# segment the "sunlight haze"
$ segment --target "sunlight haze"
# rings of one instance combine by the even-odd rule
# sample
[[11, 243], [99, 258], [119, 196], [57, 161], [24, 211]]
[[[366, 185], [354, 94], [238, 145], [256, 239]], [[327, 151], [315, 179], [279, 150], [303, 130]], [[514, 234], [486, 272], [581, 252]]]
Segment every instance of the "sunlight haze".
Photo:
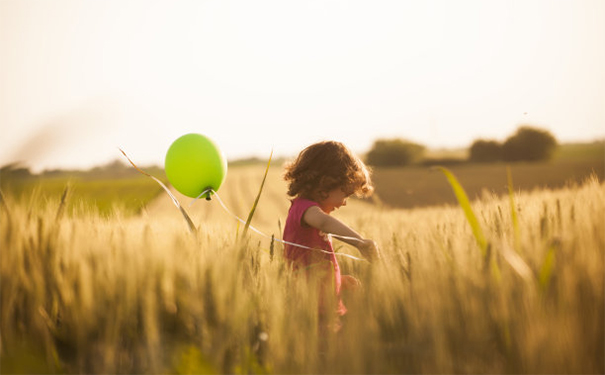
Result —
[[171, 141], [188, 132], [205, 133], [217, 142], [229, 160], [252, 156], [267, 157], [273, 148], [277, 156], [292, 156], [316, 140], [333, 139], [344, 142], [357, 152], [367, 152], [376, 138], [392, 137], [405, 138], [432, 148], [468, 147], [476, 138], [503, 140], [524, 123], [550, 130], [560, 142], [588, 141], [605, 136], [605, 0], [558, 1], [251, 1], [36, 1], [0, 0], [0, 124], [2, 131], [0, 165], [19, 161], [36, 169], [87, 167], [120, 158], [118, 146], [141, 164], [161, 164]]

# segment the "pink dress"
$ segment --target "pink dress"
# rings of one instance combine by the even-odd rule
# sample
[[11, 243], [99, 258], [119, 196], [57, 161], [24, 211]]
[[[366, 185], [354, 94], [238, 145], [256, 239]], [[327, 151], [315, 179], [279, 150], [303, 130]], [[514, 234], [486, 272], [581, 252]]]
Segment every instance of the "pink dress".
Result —
[[[302, 218], [307, 209], [313, 206], [320, 206], [317, 202], [299, 197], [292, 200], [284, 230], [284, 240], [316, 249], [320, 249], [326, 252], [303, 248], [287, 244], [285, 246], [284, 255], [294, 268], [299, 270], [304, 269], [308, 272], [317, 272], [326, 268], [321, 266], [323, 263], [329, 266], [331, 272], [326, 272], [327, 276], [323, 284], [328, 285], [334, 284], [338, 303], [337, 302], [336, 311], [338, 315], [344, 315], [347, 310], [340, 297], [341, 285], [341, 274], [338, 262], [335, 256], [332, 244], [328, 236], [319, 230], [303, 223]], [[319, 307], [323, 310], [323, 305]]]

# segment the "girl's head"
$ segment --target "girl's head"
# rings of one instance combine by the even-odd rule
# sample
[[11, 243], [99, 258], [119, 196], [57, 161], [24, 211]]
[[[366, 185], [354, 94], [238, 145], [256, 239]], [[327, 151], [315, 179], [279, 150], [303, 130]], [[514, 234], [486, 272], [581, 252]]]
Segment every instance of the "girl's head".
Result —
[[362, 161], [340, 142], [326, 141], [313, 144], [302, 151], [298, 156], [295, 161], [286, 166], [285, 179], [288, 183], [288, 195], [294, 197], [299, 196], [319, 202], [328, 198], [332, 191], [341, 190], [345, 196], [356, 195], [360, 197], [367, 197], [373, 192], [373, 188], [369, 171]]

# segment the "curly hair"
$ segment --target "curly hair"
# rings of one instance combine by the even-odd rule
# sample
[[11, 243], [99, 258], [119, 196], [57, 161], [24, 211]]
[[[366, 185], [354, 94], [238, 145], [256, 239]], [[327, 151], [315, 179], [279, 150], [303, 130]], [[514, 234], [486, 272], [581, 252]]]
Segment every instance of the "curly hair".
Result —
[[370, 177], [370, 171], [361, 160], [357, 157], [342, 143], [333, 141], [324, 141], [312, 145], [304, 149], [292, 163], [286, 164], [284, 178], [288, 183], [288, 195], [292, 197], [301, 197], [317, 201], [325, 199], [330, 191], [339, 187], [348, 195], [354, 194], [359, 197], [367, 197], [371, 195], [374, 189]]

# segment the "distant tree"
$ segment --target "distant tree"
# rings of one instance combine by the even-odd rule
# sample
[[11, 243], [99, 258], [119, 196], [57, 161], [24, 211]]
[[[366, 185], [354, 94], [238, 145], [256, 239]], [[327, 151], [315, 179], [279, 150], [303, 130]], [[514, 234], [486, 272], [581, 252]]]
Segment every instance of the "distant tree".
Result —
[[523, 126], [518, 129], [516, 133], [507, 139], [502, 146], [503, 159], [506, 161], [536, 161], [547, 160], [551, 158], [558, 144], [556, 139], [549, 131], [541, 129], [533, 128], [529, 126]]
[[498, 141], [484, 140], [479, 139], [475, 141], [470, 148], [470, 153], [469, 157], [470, 161], [477, 162], [493, 162], [502, 160], [502, 146]]
[[380, 139], [375, 141], [366, 158], [367, 163], [374, 166], [403, 166], [411, 164], [421, 159], [425, 151], [425, 147], [415, 143], [400, 139]]
[[32, 177], [32, 173], [28, 167], [24, 166], [19, 163], [11, 163], [0, 167], [0, 183], [3, 182], [2, 180], [29, 178]]

